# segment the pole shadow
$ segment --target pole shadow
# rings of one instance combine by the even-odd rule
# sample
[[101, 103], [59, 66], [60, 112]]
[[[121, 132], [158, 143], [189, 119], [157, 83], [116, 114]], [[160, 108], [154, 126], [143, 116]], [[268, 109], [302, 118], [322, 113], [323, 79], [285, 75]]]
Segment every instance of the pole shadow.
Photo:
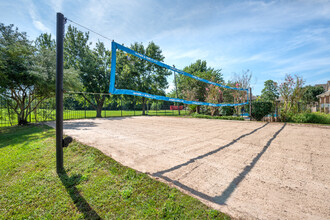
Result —
[[229, 143], [214, 150], [202, 155], [195, 157], [184, 163], [180, 164], [168, 169], [154, 173], [153, 175], [156, 176], [165, 174], [165, 173], [173, 171], [179, 169], [184, 166], [186, 166], [190, 164], [195, 162], [195, 160], [201, 159], [216, 153], [234, 144], [241, 139], [252, 134], [268, 125], [269, 124], [267, 121], [267, 123], [260, 127], [255, 129], [254, 130], [239, 137], [235, 139]]
[[79, 212], [83, 213], [84, 217], [84, 219], [102, 219], [92, 208], [82, 195], [80, 193], [76, 186], [80, 181], [82, 177], [81, 174], [71, 176], [71, 177], [68, 176], [65, 170], [64, 169], [61, 173], [57, 173], [61, 181], [65, 187], [67, 192], [70, 196], [75, 205], [79, 211]]
[[279, 134], [284, 128], [286, 126], [286, 122], [273, 136], [271, 139], [269, 139], [265, 146], [263, 148], [251, 162], [250, 164], [245, 167], [244, 168], [242, 172], [236, 177], [235, 177], [225, 190], [224, 190], [220, 196], [218, 196], [214, 197], [214, 201], [219, 204], [225, 204], [225, 203], [230, 196], [235, 190], [240, 183], [253, 168], [261, 157], [266, 151], [268, 149], [272, 142]]
[[[222, 205], [226, 204], [226, 202], [231, 195], [233, 193], [240, 183], [252, 169], [256, 164], [261, 157], [266, 151], [274, 140], [284, 128], [286, 126], [286, 122], [273, 136], [266, 144], [263, 148], [251, 162], [250, 164], [246, 166], [240, 174], [232, 180], [232, 181], [222, 193], [220, 196], [210, 196], [204, 193], [198, 191], [188, 186], [183, 184], [178, 181], [162, 175], [164, 171], [159, 172], [152, 174], [152, 176], [163, 179], [164, 180], [171, 183], [180, 188], [187, 191], [192, 194], [203, 199]], [[235, 142], [242, 137], [252, 133], [256, 131], [254, 129], [254, 131], [244, 135], [234, 140]], [[174, 170], [175, 167], [170, 169], [166, 170], [166, 172], [170, 172], [170, 171]], [[176, 166], [178, 167], [179, 166], [181, 167], [187, 163], [181, 165]], [[266, 125], [265, 123], [265, 125], [257, 129], [256, 130], [260, 129]], [[221, 147], [222, 148], [226, 146], [228, 145]]]

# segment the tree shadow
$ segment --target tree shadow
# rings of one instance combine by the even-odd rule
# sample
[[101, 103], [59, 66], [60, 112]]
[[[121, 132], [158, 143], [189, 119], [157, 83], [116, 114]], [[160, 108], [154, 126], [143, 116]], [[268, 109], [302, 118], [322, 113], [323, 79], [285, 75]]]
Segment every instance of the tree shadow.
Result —
[[63, 126], [64, 129], [70, 128], [71, 129], [87, 128], [96, 127], [97, 125], [97, 123], [96, 123], [92, 121], [93, 122], [88, 121], [90, 122], [85, 121], [87, 122], [81, 121], [64, 121]]
[[65, 187], [72, 200], [79, 211], [79, 212], [83, 213], [85, 219], [102, 219], [92, 208], [82, 195], [80, 193], [76, 186], [80, 182], [82, 177], [81, 174], [71, 176], [71, 177], [68, 176], [65, 170], [64, 170], [60, 173], [57, 174]]
[[29, 142], [35, 140], [39, 140], [45, 138], [51, 137], [54, 135], [53, 133], [45, 132], [51, 129], [51, 127], [38, 124], [28, 124], [30, 125], [20, 126], [22, 125], [17, 125], [10, 127], [5, 127], [0, 129], [0, 149], [9, 146], [20, 144], [25, 142]]
[[[152, 174], [152, 176], [160, 178], [175, 185], [176, 186], [191, 193], [192, 194], [201, 198], [221, 205], [226, 204], [226, 202], [231, 195], [233, 193], [240, 183], [253, 168], [261, 157], [266, 151], [274, 140], [284, 128], [286, 126], [286, 122], [273, 136], [272, 138], [268, 140], [268, 141], [261, 151], [258, 153], [256, 157], [254, 157], [250, 164], [245, 167], [244, 168], [241, 173], [238, 174], [221, 194], [220, 196], [210, 196], [204, 193], [198, 191], [188, 186], [183, 184], [178, 181], [162, 175], [162, 174], [166, 172], [164, 171], [159, 172]], [[177, 169], [181, 167], [189, 162], [188, 160], [188, 162], [177, 166], [176, 165]], [[169, 172], [176, 169], [172, 168], [165, 171], [168, 172]], [[237, 139], [235, 139], [236, 141], [241, 138], [242, 138], [242, 136]], [[257, 129], [259, 129], [265, 126], [265, 125], [259, 128]], [[206, 154], [205, 154], [201, 156], [208, 155]], [[248, 135], [247, 133], [245, 136]], [[219, 147], [217, 150], [220, 149]], [[224, 147], [228, 145], [223, 146]]]
[[186, 166], [190, 164], [195, 162], [195, 160], [201, 159], [216, 153], [234, 144], [241, 139], [252, 134], [268, 125], [270, 123], [265, 123], [264, 125], [258, 128], [257, 128], [250, 132], [240, 136], [229, 143], [214, 150], [202, 155], [195, 157], [184, 163], [180, 164], [168, 169], [154, 173], [153, 175], [157, 176], [158, 175], [162, 175], [165, 173], [173, 171], [177, 169], [179, 169], [184, 166]]

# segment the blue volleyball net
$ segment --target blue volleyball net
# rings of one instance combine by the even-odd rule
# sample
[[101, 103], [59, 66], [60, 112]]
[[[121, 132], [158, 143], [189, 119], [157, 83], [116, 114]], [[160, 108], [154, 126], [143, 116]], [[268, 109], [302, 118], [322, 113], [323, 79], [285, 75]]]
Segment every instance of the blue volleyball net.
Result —
[[[231, 106], [239, 106], [249, 104], [248, 94], [249, 90], [245, 88], [240, 88], [232, 87], [207, 80], [190, 74], [161, 62], [139, 53], [131, 49], [112, 41], [111, 50], [112, 48], [111, 68], [109, 93], [116, 95], [127, 95], [138, 96], [147, 98], [152, 99], [179, 103], [195, 105], [201, 105], [214, 107]], [[150, 94], [144, 92], [126, 89], [121, 89], [115, 88], [116, 74], [116, 54], [117, 49], [125, 52], [139, 58], [155, 64], [161, 67], [166, 68], [173, 71], [177, 73], [200, 81], [209, 84], [227, 89], [235, 90], [240, 91], [246, 91], [247, 97], [246, 102], [238, 103], [212, 103], [196, 101], [192, 101], [183, 99], [175, 98]]]

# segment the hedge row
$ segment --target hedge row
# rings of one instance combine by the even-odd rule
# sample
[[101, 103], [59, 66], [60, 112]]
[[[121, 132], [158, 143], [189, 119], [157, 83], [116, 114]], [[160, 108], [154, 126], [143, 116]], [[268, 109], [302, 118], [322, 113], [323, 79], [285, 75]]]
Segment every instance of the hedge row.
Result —
[[244, 120], [244, 118], [243, 117], [233, 116], [214, 116], [199, 114], [195, 113], [190, 115], [190, 116], [194, 118], [199, 118], [214, 119], [230, 120]]
[[286, 120], [287, 122], [302, 123], [309, 123], [326, 124], [330, 124], [330, 114], [316, 112], [314, 113], [305, 113], [289, 114], [286, 116]]

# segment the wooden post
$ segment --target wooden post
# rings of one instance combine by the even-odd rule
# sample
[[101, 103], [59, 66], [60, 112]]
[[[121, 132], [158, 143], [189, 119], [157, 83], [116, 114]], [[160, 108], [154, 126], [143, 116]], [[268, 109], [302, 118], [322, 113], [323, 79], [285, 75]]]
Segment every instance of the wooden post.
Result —
[[252, 114], [251, 116], [252, 112], [252, 90], [250, 86], [249, 91], [249, 110], [250, 122], [252, 119]]

